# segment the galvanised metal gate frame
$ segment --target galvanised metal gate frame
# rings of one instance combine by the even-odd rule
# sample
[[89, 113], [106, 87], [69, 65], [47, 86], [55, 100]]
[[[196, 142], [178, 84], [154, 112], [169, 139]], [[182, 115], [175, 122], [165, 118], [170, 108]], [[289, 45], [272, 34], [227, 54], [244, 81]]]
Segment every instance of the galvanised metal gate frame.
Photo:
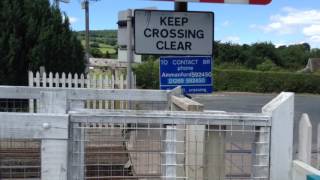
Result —
[[[68, 161], [74, 163], [84, 163], [83, 161], [77, 162], [71, 159], [74, 148], [71, 147], [70, 137], [77, 134], [72, 134], [75, 124], [89, 123], [130, 124], [142, 123], [147, 124], [161, 124], [161, 130], [165, 130], [164, 148], [161, 174], [161, 178], [168, 179], [185, 178], [189, 176], [200, 179], [197, 168], [185, 176], [180, 176], [176, 166], [182, 162], [187, 163], [195, 160], [190, 158], [183, 161], [178, 157], [173, 158], [172, 154], [177, 152], [176, 138], [183, 134], [176, 130], [187, 128], [192, 132], [199, 132], [212, 127], [213, 131], [207, 130], [207, 133], [217, 133], [213, 130], [217, 127], [250, 126], [255, 128], [255, 154], [252, 172], [250, 179], [256, 179], [287, 180], [291, 179], [291, 169], [292, 165], [294, 97], [294, 93], [282, 93], [262, 108], [262, 113], [235, 113], [204, 111], [202, 105], [186, 98], [181, 95], [181, 89], [177, 88], [171, 91], [145, 90], [111, 90], [105, 89], [101, 90], [91, 89], [43, 88], [21, 87], [0, 86], [0, 98], [9, 99], [39, 99], [39, 113], [0, 113], [0, 139], [22, 139], [34, 139], [41, 140], [41, 179], [83, 179], [81, 169], [72, 167]], [[166, 104], [166, 110], [162, 111], [120, 110], [104, 111], [83, 109], [85, 100], [97, 100], [134, 101], [160, 103]], [[195, 133], [184, 136], [189, 139], [185, 144], [201, 136]], [[184, 146], [184, 151], [198, 151], [198, 148]], [[210, 173], [220, 173], [214, 169], [204, 170], [200, 172], [210, 174]], [[215, 177], [207, 175], [201, 178], [215, 179]]]

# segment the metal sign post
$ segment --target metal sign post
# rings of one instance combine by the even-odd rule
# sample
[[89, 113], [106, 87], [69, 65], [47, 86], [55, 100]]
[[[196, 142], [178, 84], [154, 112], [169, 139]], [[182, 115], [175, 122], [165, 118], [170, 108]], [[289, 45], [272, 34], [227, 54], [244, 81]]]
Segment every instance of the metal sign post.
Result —
[[188, 3], [186, 2], [175, 2], [174, 7], [175, 11], [186, 12], [188, 9]]
[[132, 11], [133, 10], [129, 9], [127, 11], [127, 37], [128, 35], [127, 44], [127, 60], [128, 64], [127, 71], [127, 89], [131, 89], [132, 87], [132, 63], [133, 59], [132, 42]]

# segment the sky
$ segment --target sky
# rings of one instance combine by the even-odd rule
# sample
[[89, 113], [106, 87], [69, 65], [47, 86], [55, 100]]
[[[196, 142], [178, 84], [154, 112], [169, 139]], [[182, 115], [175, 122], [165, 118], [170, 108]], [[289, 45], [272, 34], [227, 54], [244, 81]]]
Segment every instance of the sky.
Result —
[[[203, 3], [189, 3], [189, 11], [207, 11], [214, 12], [215, 16], [214, 31], [215, 39], [224, 42], [229, 42], [243, 44], [251, 44], [257, 42], [272, 42], [277, 46], [294, 44], [306, 42], [310, 44], [312, 48], [320, 48], [320, 0], [272, 0], [271, 4], [265, 6], [257, 5], [246, 5]], [[91, 0], [90, 5], [90, 30], [117, 29], [118, 11], [129, 9], [139, 9], [149, 7], [155, 7], [159, 10], [173, 10], [174, 6], [174, 2], [162, 1], [132, 0], [101, 0], [96, 2]], [[65, 12], [70, 19], [72, 29], [76, 31], [80, 30], [84, 30], [85, 26], [84, 15], [84, 11], [81, 7], [81, 0], [70, 0], [70, 4], [60, 3], [61, 10]]]

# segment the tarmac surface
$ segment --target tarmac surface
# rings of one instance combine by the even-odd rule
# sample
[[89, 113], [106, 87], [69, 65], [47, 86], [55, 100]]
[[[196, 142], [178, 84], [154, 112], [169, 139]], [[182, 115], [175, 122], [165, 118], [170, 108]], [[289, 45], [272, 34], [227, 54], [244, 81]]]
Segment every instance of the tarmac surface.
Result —
[[[271, 100], [279, 94], [267, 94], [245, 93], [215, 93], [208, 95], [194, 95], [193, 99], [198, 102], [204, 104], [205, 110], [215, 110], [231, 112], [236, 112], [257, 113], [261, 112], [261, 108]], [[320, 95], [296, 94], [295, 97], [295, 101], [294, 140], [295, 146], [298, 142], [298, 131], [297, 129], [299, 122], [302, 113], [307, 113], [310, 119], [313, 126], [313, 144], [316, 144], [317, 134], [317, 127], [320, 122]]]

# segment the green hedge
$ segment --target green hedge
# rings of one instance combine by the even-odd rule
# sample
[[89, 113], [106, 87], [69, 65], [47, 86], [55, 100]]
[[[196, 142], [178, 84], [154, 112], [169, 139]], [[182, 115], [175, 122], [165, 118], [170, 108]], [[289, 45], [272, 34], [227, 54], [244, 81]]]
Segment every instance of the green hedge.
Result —
[[253, 92], [260, 92], [264, 93], [269, 92], [276, 92], [287, 91], [299, 93], [315, 93], [320, 94], [320, 75], [306, 74], [297, 73], [279, 72], [263, 72], [259, 71], [237, 70], [230, 70], [214, 69], [214, 87], [216, 91], [230, 91]]

